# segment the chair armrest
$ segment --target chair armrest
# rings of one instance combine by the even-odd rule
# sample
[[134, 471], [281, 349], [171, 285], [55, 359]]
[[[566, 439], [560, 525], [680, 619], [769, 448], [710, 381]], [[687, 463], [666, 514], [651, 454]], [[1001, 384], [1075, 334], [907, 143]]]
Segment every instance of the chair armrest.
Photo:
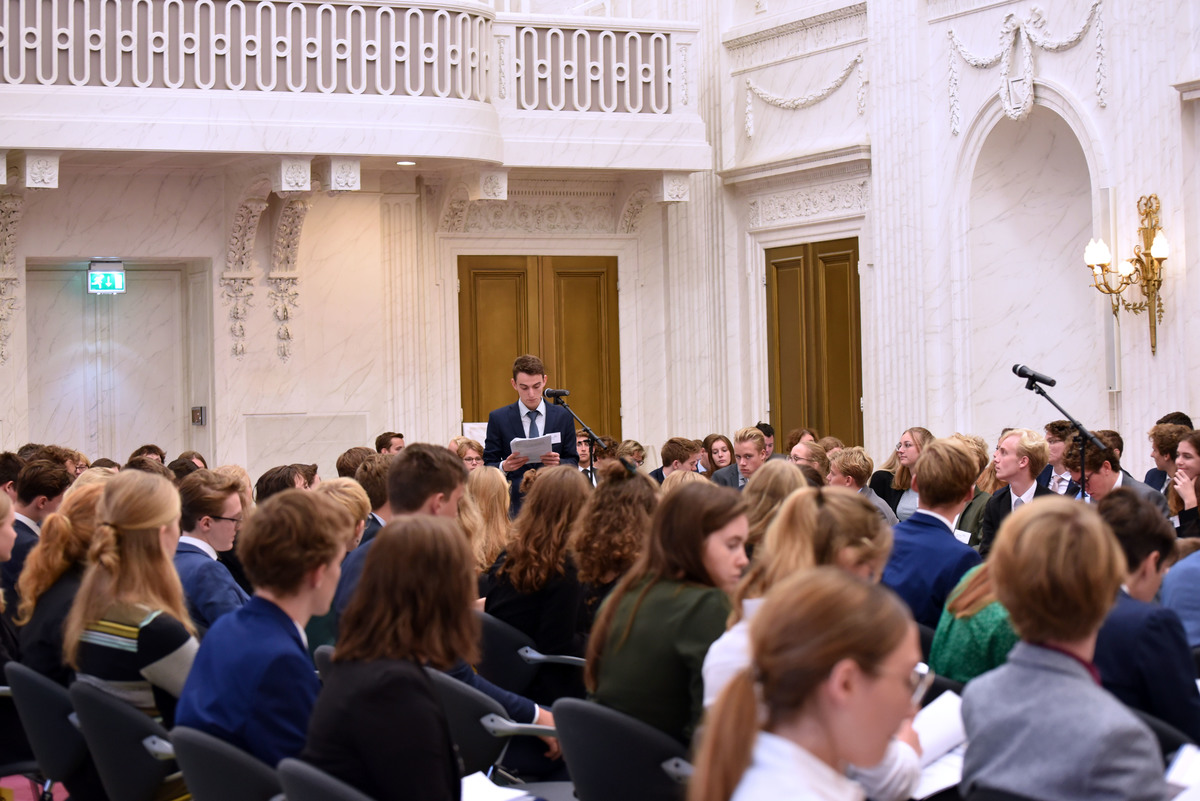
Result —
[[571, 665], [582, 667], [586, 666], [586, 659], [580, 657], [561, 655], [545, 655], [530, 647], [526, 646], [519, 649], [517, 654], [526, 662], [532, 664], [558, 664]]
[[495, 737], [508, 737], [525, 735], [541, 737], [551, 737], [556, 736], [556, 728], [549, 726], [517, 723], [495, 714], [488, 714], [479, 720], [488, 733]]
[[172, 744], [168, 741], [155, 735], [150, 735], [142, 740], [142, 745], [151, 756], [160, 761], [169, 761], [175, 759], [175, 752]]
[[82, 731], [82, 727], [79, 719], [77, 713], [71, 712], [68, 716], [68, 722], [78, 730]]
[[12, 690], [10, 686], [0, 686], [0, 697], [12, 697]]
[[693, 774], [693, 766], [685, 760], [676, 756], [661, 763], [661, 768], [668, 777], [678, 784], [683, 785], [687, 785]]

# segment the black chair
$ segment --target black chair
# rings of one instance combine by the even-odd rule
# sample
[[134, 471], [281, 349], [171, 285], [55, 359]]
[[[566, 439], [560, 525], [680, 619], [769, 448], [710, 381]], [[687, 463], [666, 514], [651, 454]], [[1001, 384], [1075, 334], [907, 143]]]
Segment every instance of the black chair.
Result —
[[115, 801], [152, 801], [163, 786], [177, 787], [181, 794], [186, 791], [174, 760], [174, 751], [167, 731], [158, 723], [130, 704], [99, 688], [77, 680], [69, 689], [70, 697], [106, 793]]
[[923, 661], [929, 662], [932, 645], [936, 630], [923, 624], [917, 623], [918, 628], [921, 652]]
[[684, 797], [691, 770], [684, 745], [657, 729], [618, 711], [588, 701], [566, 698], [556, 702], [552, 708], [559, 740], [579, 801], [679, 801]]
[[200, 730], [177, 725], [171, 732], [171, 740], [188, 789], [195, 801], [268, 801], [283, 792], [277, 772], [254, 756], [231, 744]]
[[61, 783], [76, 801], [107, 801], [93, 762], [82, 733], [71, 721], [74, 710], [66, 688], [16, 661], [5, 664], [5, 672], [21, 724], [28, 737], [39, 767], [48, 780]]
[[327, 676], [332, 663], [334, 651], [334, 646], [330, 645], [320, 645], [314, 652], [313, 656], [318, 676], [323, 679]]
[[279, 763], [278, 771], [287, 801], [374, 801], [370, 797], [346, 783], [303, 761], [293, 758], [286, 758]]
[[1200, 676], [1200, 647], [1192, 648], [1192, 654], [1194, 663], [1197, 671], [1197, 675]]
[[[41, 801], [53, 801], [51, 790], [52, 782], [45, 778], [36, 760], [31, 758], [18, 758], [6, 763], [0, 760], [0, 777], [23, 776], [29, 780], [33, 794]], [[10, 707], [5, 711], [12, 725], [18, 725], [19, 713], [15, 709], [10, 686], [0, 686], [0, 704], [6, 704]], [[25, 739], [25, 732], [15, 732], [17, 740], [21, 740], [23, 753], [19, 756], [24, 756], [32, 751]]]
[[1164, 721], [1139, 709], [1127, 707], [1150, 728], [1158, 741], [1164, 760], [1164, 764], [1169, 764], [1176, 751], [1185, 744], [1195, 744], [1193, 740], [1181, 731]]
[[965, 796], [965, 801], [1039, 801], [1030, 797], [1007, 792], [1002, 790], [990, 788], [977, 787]]
[[923, 697], [920, 705], [923, 707], [928, 705], [943, 693], [949, 691], [961, 696], [965, 685], [961, 683], [940, 675], [935, 674], [931, 684]]
[[560, 664], [584, 667], [586, 660], [579, 657], [559, 655], [544, 655], [537, 651], [531, 638], [516, 628], [484, 612], [477, 612], [481, 625], [481, 660], [476, 666], [480, 675], [497, 686], [514, 693], [523, 694], [529, 689], [540, 666], [544, 664]]

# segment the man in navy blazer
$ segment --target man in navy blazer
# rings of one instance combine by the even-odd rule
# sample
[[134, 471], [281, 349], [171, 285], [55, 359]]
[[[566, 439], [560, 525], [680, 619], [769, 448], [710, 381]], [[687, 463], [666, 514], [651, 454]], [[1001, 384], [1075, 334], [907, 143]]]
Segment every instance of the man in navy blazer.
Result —
[[175, 724], [200, 729], [256, 756], [273, 769], [282, 758], [297, 756], [305, 745], [308, 725], [320, 687], [302, 632], [310, 617], [328, 612], [338, 580], [340, 565], [357, 527], [349, 512], [330, 497], [297, 489], [287, 489], [268, 498], [257, 510], [240, 535], [239, 554], [256, 592], [246, 605], [216, 621], [198, 651], [181, 694]]
[[17, 582], [28, 554], [38, 544], [42, 522], [60, 506], [63, 494], [74, 478], [60, 463], [42, 459], [35, 459], [21, 468], [15, 483], [16, 499], [13, 503], [16, 538], [9, 560], [0, 565], [0, 577], [6, 605], [6, 613], [10, 618], [17, 613], [19, 600]]
[[1079, 494], [1081, 488], [1073, 479], [1063, 464], [1063, 459], [1066, 443], [1074, 431], [1073, 425], [1065, 420], [1057, 420], [1046, 424], [1044, 428], [1045, 438], [1048, 446], [1049, 456], [1047, 463], [1037, 476], [1037, 483], [1065, 497], [1074, 498]]
[[882, 583], [891, 588], [907, 602], [917, 623], [935, 628], [950, 593], [968, 570], [981, 562], [980, 554], [955, 538], [953, 522], [974, 496], [974, 484], [978, 474], [978, 464], [974, 455], [958, 442], [950, 439], [937, 439], [925, 446], [915, 465], [915, 487], [918, 494], [918, 508], [911, 517], [895, 526], [893, 550], [882, 576]]
[[1196, 740], [1200, 740], [1200, 696], [1196, 684], [1196, 670], [1182, 622], [1174, 611], [1153, 602], [1163, 581], [1165, 560], [1171, 555], [1176, 540], [1174, 530], [1152, 503], [1128, 489], [1116, 489], [1105, 497], [1097, 508], [1120, 542], [1129, 570], [1116, 602], [1099, 631], [1094, 659], [1105, 688], [1127, 705], [1159, 718]]
[[[1089, 446], [1086, 452], [1086, 482], [1084, 489], [1094, 503], [1098, 503], [1113, 490], [1123, 487], [1132, 490], [1155, 505], [1166, 519], [1170, 516], [1166, 498], [1162, 493], [1133, 478], [1129, 473], [1120, 467], [1120, 443], [1115, 432], [1103, 430], [1094, 433], [1105, 447], [1101, 450]], [[1081, 483], [1082, 475], [1077, 434], [1068, 441], [1063, 462], [1077, 483]]]
[[979, 552], [984, 558], [988, 556], [996, 534], [1005, 517], [1018, 507], [1028, 503], [1038, 497], [1055, 495], [1053, 491], [1039, 484], [1035, 479], [1049, 459], [1049, 447], [1045, 438], [1040, 433], [1027, 429], [1013, 429], [1001, 440], [993, 457], [997, 478], [1007, 484], [990, 498], [985, 507], [980, 531]]
[[[515, 517], [521, 504], [520, 482], [525, 473], [538, 467], [562, 464], [578, 465], [575, 430], [573, 417], [566, 409], [544, 402], [542, 394], [546, 386], [545, 368], [540, 358], [527, 354], [517, 358], [513, 363], [511, 384], [519, 397], [517, 402], [495, 410], [489, 414], [485, 443], [484, 463], [505, 471], [510, 482], [511, 503], [510, 514]], [[512, 454], [511, 441], [516, 438], [529, 438], [547, 435], [552, 437], [551, 450], [541, 456], [541, 462], [529, 464], [527, 457]]]
[[182, 533], [174, 557], [174, 563], [184, 590], [189, 614], [202, 632], [207, 630], [223, 615], [241, 608], [249, 598], [225, 565], [218, 561], [216, 554], [232, 550], [243, 519], [243, 513], [238, 480], [204, 469], [199, 469], [188, 475], [180, 484]]
[[390, 466], [395, 455], [388, 453], [377, 453], [366, 458], [356, 470], [354, 477], [367, 494], [372, 511], [368, 517], [363, 536], [358, 547], [362, 547], [371, 542], [379, 530], [383, 528], [393, 517], [388, 500], [387, 479]]

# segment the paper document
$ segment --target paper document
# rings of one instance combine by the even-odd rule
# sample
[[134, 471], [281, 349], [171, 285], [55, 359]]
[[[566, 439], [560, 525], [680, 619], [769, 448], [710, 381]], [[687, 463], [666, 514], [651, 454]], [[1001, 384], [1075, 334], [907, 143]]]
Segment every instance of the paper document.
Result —
[[540, 464], [543, 455], [552, 451], [552, 440], [551, 435], [544, 435], [534, 438], [515, 438], [510, 442], [512, 454], [526, 457], [529, 463]]
[[966, 741], [966, 735], [961, 716], [962, 698], [956, 694], [948, 691], [943, 693], [914, 716], [913, 727], [919, 736], [922, 754], [920, 763], [923, 769]]
[[1195, 787], [1200, 784], [1200, 749], [1189, 743], [1182, 746], [1177, 752], [1166, 772], [1166, 779], [1168, 783], [1179, 787]]
[[912, 795], [914, 799], [923, 799], [959, 784], [962, 778], [965, 744], [960, 746], [923, 768], [916, 788]]
[[495, 784], [482, 773], [476, 772], [461, 779], [461, 801], [514, 801], [518, 799], [529, 799], [533, 797], [518, 787], [502, 787]]

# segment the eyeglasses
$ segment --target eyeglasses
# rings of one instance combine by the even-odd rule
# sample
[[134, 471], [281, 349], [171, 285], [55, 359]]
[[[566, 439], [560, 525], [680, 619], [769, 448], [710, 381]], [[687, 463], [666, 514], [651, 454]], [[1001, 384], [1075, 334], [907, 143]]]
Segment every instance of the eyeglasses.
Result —
[[482, 464], [484, 460], [482, 457], [463, 457], [463, 461], [466, 463]]
[[210, 515], [209, 517], [215, 520], [222, 520], [232, 522], [237, 526], [240, 526], [243, 522], [243, 517], [227, 517], [215, 515]]
[[926, 663], [918, 662], [909, 674], [900, 675], [880, 672], [880, 675], [893, 675], [906, 681], [911, 693], [911, 700], [914, 705], [919, 706], [933, 682], [936, 675]]

